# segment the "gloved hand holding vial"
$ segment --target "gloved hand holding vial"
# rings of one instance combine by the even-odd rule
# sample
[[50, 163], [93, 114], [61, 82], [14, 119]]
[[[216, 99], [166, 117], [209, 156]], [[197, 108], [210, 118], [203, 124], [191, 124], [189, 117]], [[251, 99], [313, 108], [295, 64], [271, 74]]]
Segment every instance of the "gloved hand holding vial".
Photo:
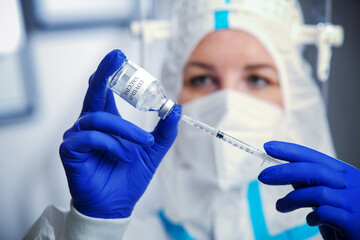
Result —
[[181, 113], [181, 105], [172, 106], [173, 112], [165, 119], [161, 119], [153, 132], [149, 133], [122, 118], [117, 110], [112, 93], [106, 86], [107, 79], [124, 63], [125, 55], [120, 51], [114, 50], [103, 59], [95, 73], [91, 76], [88, 90], [85, 97], [82, 111], [78, 120], [64, 135], [64, 140], [60, 148], [60, 153], [67, 177], [74, 207], [81, 213], [87, 216], [99, 218], [125, 218], [130, 216], [136, 203], [145, 191], [158, 166], [175, 139], [179, 117], [176, 113]]

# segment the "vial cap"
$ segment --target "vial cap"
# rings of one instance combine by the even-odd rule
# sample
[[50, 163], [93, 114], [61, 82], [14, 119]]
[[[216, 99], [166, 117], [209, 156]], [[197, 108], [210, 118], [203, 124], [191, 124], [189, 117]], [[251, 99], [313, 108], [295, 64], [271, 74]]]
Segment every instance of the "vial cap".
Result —
[[158, 116], [163, 119], [165, 119], [172, 111], [176, 103], [176, 100], [175, 100], [171, 98], [169, 98], [162, 106], [159, 110], [158, 112]]

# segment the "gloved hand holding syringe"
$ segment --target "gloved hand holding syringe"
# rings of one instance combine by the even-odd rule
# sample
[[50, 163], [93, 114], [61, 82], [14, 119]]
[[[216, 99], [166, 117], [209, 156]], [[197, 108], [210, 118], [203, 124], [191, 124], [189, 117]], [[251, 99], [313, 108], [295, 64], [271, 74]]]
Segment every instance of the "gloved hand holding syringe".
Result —
[[[172, 112], [172, 110], [176, 103], [175, 99], [167, 98], [162, 84], [149, 73], [129, 60], [126, 59], [122, 65], [108, 80], [107, 85], [110, 89], [136, 108], [142, 111], [157, 111], [160, 117], [164, 119]], [[264, 152], [251, 146], [246, 143], [208, 125], [199, 121], [193, 119], [186, 115], [181, 115], [181, 119], [186, 123], [205, 132], [225, 141], [233, 146], [238, 148], [263, 160], [263, 163], [266, 162], [274, 164], [281, 164], [281, 162], [271, 157]]]

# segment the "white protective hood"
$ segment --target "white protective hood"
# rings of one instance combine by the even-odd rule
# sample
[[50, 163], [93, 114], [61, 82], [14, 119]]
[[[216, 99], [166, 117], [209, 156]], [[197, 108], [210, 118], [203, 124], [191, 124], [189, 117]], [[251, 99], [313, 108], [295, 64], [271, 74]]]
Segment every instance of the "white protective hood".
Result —
[[[302, 57], [302, 45], [296, 41], [297, 28], [302, 25], [302, 18], [299, 4], [294, 0], [275, 0], [271, 1], [265, 0], [212, 0], [185, 0], [178, 3], [175, 21], [173, 22], [170, 46], [163, 70], [162, 81], [168, 96], [178, 96], [182, 87], [184, 66], [191, 53], [202, 39], [208, 34], [216, 30], [217, 23], [215, 16], [217, 12], [226, 11], [227, 28], [241, 30], [253, 36], [262, 44], [272, 57], [278, 70], [283, 102], [282, 132], [279, 134], [280, 140], [293, 142], [307, 146], [325, 153], [334, 156], [334, 151], [326, 117], [326, 113], [320, 92], [311, 76], [311, 67]], [[160, 166], [159, 173], [160, 180], [163, 190], [164, 210], [169, 219], [181, 224], [199, 239], [208, 239], [210, 234], [215, 234], [214, 238], [218, 238], [211, 228], [221, 227], [221, 221], [224, 221], [224, 231], [229, 233], [226, 229], [225, 219], [231, 220], [232, 209], [226, 209], [226, 204], [236, 206], [240, 209], [247, 209], [246, 191], [224, 193], [198, 185], [191, 175], [178, 164], [182, 157], [175, 151], [184, 142], [177, 139], [173, 147]], [[268, 207], [263, 211], [275, 210], [275, 199], [269, 199], [270, 194], [276, 199], [283, 196], [292, 189], [278, 187], [261, 189], [263, 205]], [[269, 214], [268, 220], [272, 225], [286, 225], [286, 221], [292, 222], [291, 217], [287, 218], [283, 215]], [[245, 210], [244, 217], [238, 220], [243, 226], [242, 230], [248, 229], [252, 226], [246, 218], [250, 213]], [[211, 209], [224, 207], [221, 211], [223, 215], [211, 220], [205, 217], [216, 215]], [[305, 222], [305, 215], [295, 213], [292, 218]], [[243, 239], [252, 239], [252, 231], [242, 233]], [[255, 181], [259, 172], [251, 172]], [[269, 231], [283, 231], [276, 226]], [[234, 199], [241, 199], [238, 203], [234, 203]], [[176, 196], [181, 196], [181, 203]], [[214, 227], [214, 223], [219, 225]]]

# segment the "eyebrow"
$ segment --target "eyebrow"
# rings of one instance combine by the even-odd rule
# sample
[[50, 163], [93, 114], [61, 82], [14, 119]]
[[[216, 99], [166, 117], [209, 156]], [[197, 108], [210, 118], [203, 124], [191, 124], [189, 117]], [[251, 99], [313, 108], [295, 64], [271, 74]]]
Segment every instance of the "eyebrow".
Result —
[[[273, 65], [264, 63], [262, 64], [256, 64], [245, 67], [246, 70], [251, 71], [262, 69], [269, 69], [277, 73], [277, 70]], [[185, 69], [189, 67], [198, 67], [203, 68], [210, 71], [215, 71], [215, 68], [212, 66], [208, 64], [199, 62], [189, 62], [185, 67]]]
[[272, 65], [268, 64], [257, 64], [255, 65], [251, 65], [246, 67], [245, 69], [248, 70], [255, 70], [262, 69], [266, 68], [271, 70], [275, 72], [276, 73], [277, 73], [277, 69]]
[[210, 71], [215, 71], [214, 67], [205, 63], [197, 62], [192, 62], [188, 63], [185, 67], [185, 69], [189, 67], [198, 67], [203, 68]]

